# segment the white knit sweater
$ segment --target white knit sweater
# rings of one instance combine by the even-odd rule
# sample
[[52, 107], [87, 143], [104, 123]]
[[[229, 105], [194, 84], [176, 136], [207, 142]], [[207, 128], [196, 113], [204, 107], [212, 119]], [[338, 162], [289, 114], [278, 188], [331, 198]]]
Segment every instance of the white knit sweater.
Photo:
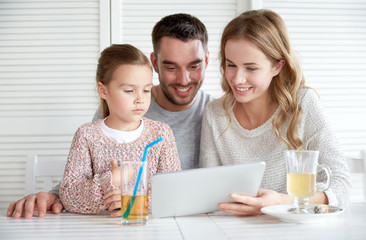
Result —
[[[229, 123], [222, 105], [222, 99], [217, 99], [207, 104], [203, 117], [202, 128], [200, 156], [199, 163], [201, 167], [206, 167], [262, 161], [266, 162], [266, 169], [261, 184], [261, 188], [271, 189], [281, 193], [287, 193], [286, 188], [286, 164], [284, 156], [284, 151], [288, 149], [285, 144], [279, 140], [275, 134], [272, 124], [273, 117], [278, 113], [279, 109], [262, 125], [252, 130], [244, 129], [239, 123], [232, 112], [231, 114], [232, 122], [229, 128], [223, 133]], [[298, 124], [298, 133], [300, 138], [303, 142], [306, 150], [319, 150], [319, 164], [328, 166], [332, 172], [332, 181], [329, 189], [325, 191], [330, 205], [344, 207], [348, 204], [350, 197], [350, 174], [340, 147], [334, 132], [331, 128], [317, 95], [314, 90], [308, 89], [302, 89], [299, 95], [299, 102], [302, 112], [302, 117]], [[324, 182], [326, 179], [324, 172], [320, 172], [317, 176], [317, 182]], [[289, 122], [288, 120], [280, 129], [283, 136], [286, 136], [286, 132]]]

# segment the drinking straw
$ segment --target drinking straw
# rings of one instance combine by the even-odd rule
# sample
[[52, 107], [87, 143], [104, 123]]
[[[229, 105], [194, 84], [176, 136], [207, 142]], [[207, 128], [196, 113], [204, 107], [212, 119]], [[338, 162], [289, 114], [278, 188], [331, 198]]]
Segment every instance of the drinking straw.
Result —
[[130, 202], [125, 212], [122, 217], [126, 219], [129, 215], [134, 203], [136, 194], [138, 189], [139, 184], [145, 163], [146, 158], [148, 150], [150, 147], [163, 140], [162, 136], [146, 146], [143, 154], [142, 163], [140, 167], [134, 190], [133, 195], [131, 198]]

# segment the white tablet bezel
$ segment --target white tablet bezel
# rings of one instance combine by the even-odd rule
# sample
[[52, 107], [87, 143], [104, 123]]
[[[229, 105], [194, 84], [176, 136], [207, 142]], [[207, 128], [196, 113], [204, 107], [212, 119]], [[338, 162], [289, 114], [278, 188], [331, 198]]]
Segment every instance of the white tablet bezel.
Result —
[[229, 195], [233, 193], [245, 194], [251, 196], [256, 196], [261, 182], [265, 167], [265, 162], [254, 162], [234, 165], [230, 165], [206, 168], [192, 169], [178, 172], [164, 173], [160, 173], [153, 176], [151, 180], [152, 192], [152, 217], [156, 218], [163, 217], [181, 216], [218, 211], [218, 204], [222, 202], [230, 202]]

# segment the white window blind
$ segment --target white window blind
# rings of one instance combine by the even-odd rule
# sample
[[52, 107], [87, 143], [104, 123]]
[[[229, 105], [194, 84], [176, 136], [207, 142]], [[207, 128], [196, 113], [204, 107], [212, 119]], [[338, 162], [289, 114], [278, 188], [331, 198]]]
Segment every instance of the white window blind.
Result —
[[[260, 6], [260, 1], [238, 0], [202, 0], [196, 1], [136, 0], [3, 0], [0, 3], [0, 208], [6, 208], [10, 201], [18, 200], [24, 193], [25, 160], [27, 154], [38, 154], [40, 159], [66, 159], [73, 134], [78, 126], [91, 120], [99, 101], [95, 89], [95, 71], [99, 52], [110, 44], [111, 39], [113, 43], [129, 43], [139, 47], [148, 57], [152, 50], [151, 33], [154, 24], [165, 15], [181, 12], [189, 13], [196, 16], [204, 22], [209, 32], [209, 41], [210, 61], [202, 89], [217, 97], [221, 96], [218, 54], [221, 34], [224, 27], [236, 14], [251, 6]], [[366, 61], [366, 20], [365, 1], [347, 0], [338, 0], [302, 1], [263, 1], [262, 7], [273, 9], [282, 15], [288, 25], [293, 45], [299, 51], [309, 85], [317, 89], [340, 139], [346, 154], [357, 155], [358, 151], [366, 146], [366, 80], [366, 71], [364, 66]], [[158, 82], [155, 74], [154, 83]]]
[[18, 199], [24, 195], [25, 164], [26, 154], [38, 154], [41, 158], [54, 159], [58, 158], [66, 159], [70, 146], [72, 137], [78, 126], [91, 120], [98, 103], [95, 87], [95, 79], [96, 65], [100, 49], [108, 40], [110, 36], [100, 37], [100, 9], [105, 10], [105, 4], [97, 0], [65, 0], [61, 1], [53, 0], [14, 0], [0, 2], [0, 208], [6, 208], [10, 202]]
[[341, 144], [346, 155], [358, 156], [360, 150], [366, 148], [366, 47], [366, 1], [360, 0], [301, 0], [293, 0], [289, 1], [283, 0], [264, 0], [262, 7], [273, 10], [280, 14], [286, 22], [294, 48], [299, 54], [305, 73], [307, 84], [317, 90], [339, 138]]

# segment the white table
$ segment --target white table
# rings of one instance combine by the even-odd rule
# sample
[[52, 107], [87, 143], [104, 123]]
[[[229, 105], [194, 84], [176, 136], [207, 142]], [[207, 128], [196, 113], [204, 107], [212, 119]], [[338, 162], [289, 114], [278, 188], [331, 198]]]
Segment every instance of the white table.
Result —
[[149, 223], [144, 226], [122, 226], [119, 218], [114, 218], [104, 215], [81, 215], [69, 213], [63, 213], [58, 215], [48, 214], [43, 218], [22, 219], [7, 218], [3, 210], [0, 215], [0, 239], [64, 239], [76, 239], [80, 240], [85, 239], [101, 239], [105, 240], [120, 239], [209, 239], [282, 239], [308, 239], [344, 239], [348, 240], [357, 239], [366, 239], [366, 203], [352, 203], [350, 207], [342, 214], [317, 224], [305, 224], [285, 223], [278, 220], [277, 218], [266, 215], [262, 215], [253, 217], [241, 217], [229, 215], [220, 212], [193, 216], [171, 218], [155, 219], [149, 219]]

